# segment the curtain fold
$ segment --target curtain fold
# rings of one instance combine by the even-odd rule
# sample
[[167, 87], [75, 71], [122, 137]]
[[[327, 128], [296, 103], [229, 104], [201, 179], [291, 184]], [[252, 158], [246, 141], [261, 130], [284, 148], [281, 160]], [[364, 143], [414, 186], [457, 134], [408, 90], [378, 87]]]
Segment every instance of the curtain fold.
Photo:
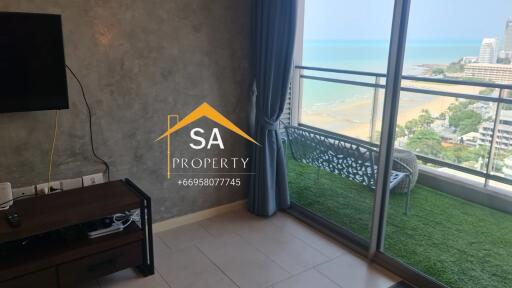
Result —
[[252, 176], [248, 199], [248, 210], [254, 214], [261, 216], [270, 216], [280, 209], [288, 208], [290, 203], [288, 192], [285, 156], [278, 127], [278, 121], [284, 109], [292, 67], [297, 13], [297, 0], [253, 0], [251, 15], [251, 64], [253, 81], [251, 92], [255, 98], [256, 108], [255, 129], [256, 139], [261, 146], [254, 146], [252, 157], [252, 169], [256, 174]]

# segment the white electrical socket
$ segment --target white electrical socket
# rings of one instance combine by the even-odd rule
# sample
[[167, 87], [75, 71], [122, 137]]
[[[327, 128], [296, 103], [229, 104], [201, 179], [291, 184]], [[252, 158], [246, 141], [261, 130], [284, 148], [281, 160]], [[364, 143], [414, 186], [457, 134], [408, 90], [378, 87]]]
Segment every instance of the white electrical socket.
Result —
[[83, 184], [82, 183], [82, 178], [74, 178], [72, 179], [68, 179], [62, 180], [60, 181], [62, 190], [64, 191], [79, 188], [81, 188]]
[[96, 174], [95, 174], [84, 176], [82, 178], [84, 187], [99, 184], [104, 183], [103, 173], [98, 173]]
[[62, 189], [59, 181], [53, 181], [49, 183], [51, 189], [48, 189], [48, 183], [46, 183], [38, 184], [36, 187], [36, 193], [39, 195], [43, 195], [55, 192], [57, 192]]
[[12, 206], [13, 201], [13, 197], [11, 185], [9, 182], [3, 182], [5, 183], [0, 183], [0, 210], [4, 210], [8, 209], [11, 204]]
[[13, 198], [15, 198], [23, 196], [35, 196], [36, 192], [36, 188], [33, 184], [32, 186], [28, 186], [24, 187], [15, 188], [12, 190], [13, 196]]

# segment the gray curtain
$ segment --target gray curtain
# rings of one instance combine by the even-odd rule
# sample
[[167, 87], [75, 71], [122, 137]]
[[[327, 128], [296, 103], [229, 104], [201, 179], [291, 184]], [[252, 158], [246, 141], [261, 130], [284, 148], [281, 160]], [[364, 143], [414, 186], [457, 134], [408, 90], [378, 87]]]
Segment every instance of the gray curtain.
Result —
[[297, 0], [253, 0], [252, 5], [251, 42], [251, 64], [253, 76], [252, 94], [255, 99], [255, 126], [256, 140], [261, 146], [253, 145], [252, 169], [256, 173], [251, 179], [251, 184], [248, 199], [248, 210], [254, 214], [262, 216], [270, 216], [280, 209], [288, 208], [290, 203], [288, 192], [285, 156], [278, 127], [278, 121], [283, 111], [288, 90], [292, 64], [296, 22]]

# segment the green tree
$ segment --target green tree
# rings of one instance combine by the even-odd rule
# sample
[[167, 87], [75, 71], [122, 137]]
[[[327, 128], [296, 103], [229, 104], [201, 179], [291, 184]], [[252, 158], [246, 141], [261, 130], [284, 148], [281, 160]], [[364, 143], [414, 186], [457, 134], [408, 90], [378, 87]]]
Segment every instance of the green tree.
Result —
[[501, 171], [504, 165], [503, 161], [507, 158], [511, 156], [512, 156], [512, 151], [508, 149], [506, 150], [501, 149], [497, 149], [495, 152], [495, 159], [494, 157], [495, 162], [494, 167], [495, 167], [495, 171]]
[[430, 110], [424, 109], [423, 109], [418, 117], [418, 124], [421, 129], [425, 129], [430, 128], [434, 121], [434, 118], [429, 111]]
[[455, 103], [450, 104], [450, 105], [448, 108], [448, 112], [450, 113], [455, 111], [459, 111], [467, 109], [468, 107], [477, 103], [479, 102], [475, 100], [465, 100], [463, 101], [459, 101]]
[[466, 134], [470, 132], [477, 132], [481, 123], [483, 122], [482, 116], [478, 113], [467, 108], [475, 102], [473, 101], [464, 101], [456, 103], [450, 105], [448, 109], [449, 113], [449, 125], [457, 130], [458, 134], [462, 135]]
[[450, 63], [446, 69], [446, 72], [449, 73], [459, 73], [464, 72], [464, 64], [461, 63], [461, 60], [463, 59], [461, 59], [457, 62]]
[[443, 151], [443, 159], [447, 160], [454, 163], [460, 164], [466, 162], [471, 162], [469, 161], [477, 162], [480, 156], [476, 148], [472, 148], [465, 145], [457, 144], [452, 146], [444, 148]]
[[407, 135], [413, 135], [415, 131], [419, 128], [419, 122], [417, 119], [413, 119], [408, 121], [407, 121], [404, 126], [405, 132], [406, 130]]
[[437, 67], [432, 69], [431, 74], [433, 76], [444, 75], [445, 73], [444, 69], [439, 67]]
[[442, 142], [441, 138], [438, 133], [431, 129], [421, 129], [417, 130], [411, 138], [409, 138], [406, 144], [406, 148], [420, 154], [436, 157], [440, 157], [442, 153]]
[[478, 113], [474, 111], [470, 110], [465, 110], [450, 114], [449, 125], [457, 129], [458, 135], [463, 135], [472, 132], [477, 132], [482, 121], [482, 116]]
[[486, 145], [480, 145], [474, 148], [474, 152], [477, 156], [479, 158], [485, 159], [484, 160], [488, 158], [489, 154], [490, 147]]
[[405, 137], [407, 134], [407, 133], [406, 129], [402, 126], [398, 124], [396, 130], [396, 137], [399, 138]]

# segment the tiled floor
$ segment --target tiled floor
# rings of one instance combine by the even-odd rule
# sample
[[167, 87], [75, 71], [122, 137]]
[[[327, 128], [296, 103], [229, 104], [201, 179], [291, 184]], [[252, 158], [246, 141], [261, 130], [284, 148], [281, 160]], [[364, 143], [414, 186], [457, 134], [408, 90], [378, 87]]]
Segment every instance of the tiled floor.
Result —
[[330, 239], [288, 215], [281, 213], [269, 219], [261, 219], [241, 210], [218, 216], [198, 223], [180, 227], [157, 234], [154, 241], [155, 251], [156, 273], [152, 277], [141, 278], [132, 270], [126, 270], [100, 279], [94, 283], [84, 284], [84, 287], [105, 288], [109, 287], [194, 288], [237, 288], [388, 288], [400, 279], [378, 267], [369, 264]]

